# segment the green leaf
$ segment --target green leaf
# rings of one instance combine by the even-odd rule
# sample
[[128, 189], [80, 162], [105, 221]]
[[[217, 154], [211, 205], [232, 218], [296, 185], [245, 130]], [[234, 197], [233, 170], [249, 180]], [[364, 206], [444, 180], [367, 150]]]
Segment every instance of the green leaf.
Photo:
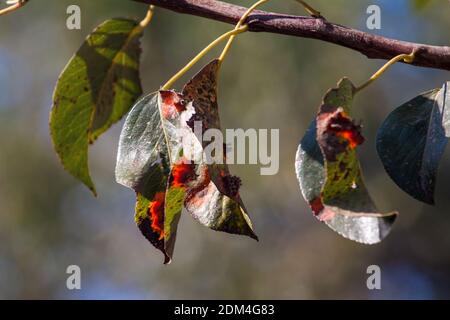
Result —
[[92, 32], [66, 66], [59, 78], [54, 93], [52, 110], [50, 116], [50, 127], [51, 135], [55, 149], [65, 169], [82, 182], [95, 194], [95, 188], [90, 176], [88, 165], [88, 145], [92, 143], [113, 124], [121, 119], [130, 109], [142, 92], [139, 73], [140, 47], [140, 39], [142, 35], [142, 29], [137, 21], [125, 19], [113, 19], [104, 22]]
[[435, 5], [448, 6], [448, 0], [441, 0], [437, 1], [429, 0], [411, 0], [411, 5], [415, 10], [419, 11], [429, 7], [432, 5]]
[[[146, 238], [165, 254], [165, 263], [171, 262], [178, 223], [183, 207], [200, 223], [215, 230], [246, 235], [255, 238], [248, 216], [239, 196], [240, 179], [230, 175], [227, 165], [221, 164], [207, 165], [203, 159], [203, 147], [194, 132], [195, 121], [202, 122], [204, 128], [219, 128], [219, 123], [216, 92], [216, 79], [218, 62], [215, 60], [206, 66], [186, 85], [181, 94], [174, 91], [161, 91], [149, 95], [140, 100], [133, 108], [126, 119], [120, 138], [116, 169], [116, 178], [117, 182], [135, 190], [138, 196], [136, 215], [136, 222]], [[196, 144], [192, 155], [185, 150], [187, 140]]]
[[424, 8], [430, 4], [431, 2], [431, 0], [412, 0], [412, 4], [413, 6], [416, 10], [420, 10]]
[[394, 110], [386, 119], [380, 128], [377, 135], [377, 151], [386, 171], [397, 185], [414, 198], [429, 204], [434, 204], [434, 194], [436, 179], [439, 163], [446, 147], [450, 134], [450, 92], [448, 88], [450, 82], [446, 82], [442, 88], [429, 91], [422, 94]]
[[388, 233], [397, 216], [397, 212], [387, 213], [379, 213], [365, 186], [355, 148], [364, 141], [360, 131], [361, 127], [355, 124], [350, 115], [354, 92], [354, 86], [346, 77], [338, 83], [338, 88], [330, 90], [325, 96], [316, 119], [312, 122], [300, 144], [297, 152], [295, 166], [303, 197], [308, 201], [314, 214], [319, 220], [324, 222], [332, 229], [346, 238], [365, 244], [373, 244], [381, 241]]

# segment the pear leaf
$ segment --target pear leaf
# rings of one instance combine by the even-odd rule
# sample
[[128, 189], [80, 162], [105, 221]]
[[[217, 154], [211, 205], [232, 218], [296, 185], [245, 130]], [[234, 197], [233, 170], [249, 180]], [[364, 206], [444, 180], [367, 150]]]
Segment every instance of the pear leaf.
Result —
[[296, 171], [303, 197], [309, 204], [314, 214], [320, 221], [324, 222], [332, 229], [344, 237], [365, 244], [372, 244], [380, 242], [389, 232], [397, 216], [397, 212], [385, 213], [379, 213], [365, 186], [356, 150], [364, 141], [361, 131], [361, 126], [355, 123], [350, 115], [354, 92], [354, 87], [349, 79], [344, 78], [339, 83], [337, 88], [329, 90], [324, 98], [318, 114], [311, 124], [300, 144], [297, 152], [295, 164]]
[[450, 92], [448, 86], [450, 82], [446, 82], [441, 89], [432, 90], [424, 93], [407, 102], [393, 111], [386, 119], [378, 131], [376, 144], [378, 154], [388, 174], [399, 187], [407, 193], [418, 200], [430, 204], [434, 204], [434, 193], [439, 163], [446, 147], [450, 134]]
[[120, 137], [116, 168], [116, 182], [135, 190], [137, 197], [135, 220], [142, 233], [153, 245], [164, 253], [166, 264], [172, 259], [178, 224], [183, 207], [200, 223], [214, 230], [245, 235], [256, 238], [246, 211], [239, 196], [240, 179], [231, 175], [226, 165], [222, 163], [208, 163], [204, 154], [204, 145], [195, 132], [195, 126], [199, 123], [209, 129], [214, 124], [218, 129], [219, 121], [216, 100], [216, 78], [218, 62], [214, 60], [200, 71], [185, 87], [182, 93], [163, 90], [147, 95], [136, 104], [127, 117]]
[[53, 97], [53, 104], [50, 116], [50, 131], [54, 147], [65, 169], [82, 182], [96, 195], [95, 187], [89, 172], [88, 161], [88, 146], [92, 143], [113, 124], [120, 120], [130, 109], [142, 93], [139, 71], [140, 50], [140, 39], [142, 35], [142, 28], [139, 23], [133, 20], [119, 18], [106, 21], [100, 25], [89, 35], [80, 48], [70, 60], [58, 79]]

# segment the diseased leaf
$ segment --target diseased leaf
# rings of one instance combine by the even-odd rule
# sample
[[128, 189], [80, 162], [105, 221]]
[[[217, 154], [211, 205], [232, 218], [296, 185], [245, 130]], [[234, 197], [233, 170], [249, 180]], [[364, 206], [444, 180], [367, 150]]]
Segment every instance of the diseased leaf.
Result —
[[312, 122], [300, 144], [296, 157], [296, 171], [303, 197], [308, 201], [314, 214], [319, 220], [324, 222], [332, 229], [346, 238], [365, 244], [373, 244], [382, 240], [389, 232], [397, 214], [396, 212], [384, 214], [379, 213], [365, 186], [356, 152], [357, 146], [364, 142], [359, 125], [355, 124], [350, 115], [354, 91], [354, 85], [345, 77], [338, 83], [338, 88], [330, 90], [325, 96], [316, 119]]
[[91, 33], [77, 52], [71, 59], [58, 79], [53, 98], [53, 104], [50, 119], [50, 130], [55, 149], [65, 169], [82, 182], [95, 193], [95, 188], [90, 176], [88, 165], [88, 145], [92, 143], [113, 124], [121, 119], [130, 109], [142, 92], [139, 73], [140, 41], [142, 34], [142, 29], [137, 21], [125, 19], [112, 19], [104, 22]]
[[377, 151], [386, 171], [398, 186], [414, 198], [429, 204], [434, 204], [434, 192], [438, 167], [450, 135], [450, 94], [448, 86], [450, 82], [446, 82], [442, 88], [429, 91], [422, 94], [394, 110], [386, 119], [379, 129], [377, 136]]
[[[164, 211], [165, 195], [170, 166], [165, 138], [162, 132], [161, 121], [158, 108], [158, 94], [154, 93], [146, 96], [139, 100], [128, 115], [121, 134], [118, 151], [116, 169], [116, 178], [117, 182], [135, 190], [137, 194], [137, 198], [135, 220], [142, 233], [153, 245], [164, 253], [166, 264], [170, 261], [171, 252], [166, 247], [164, 234], [165, 230]], [[175, 235], [175, 231], [170, 233]]]
[[[137, 194], [136, 221], [144, 236], [165, 255], [165, 263], [171, 262], [178, 223], [183, 207], [199, 222], [215, 230], [246, 235], [255, 238], [250, 222], [238, 193], [240, 182], [239, 178], [231, 176], [226, 165], [222, 164], [207, 165], [204, 161], [202, 145], [194, 133], [195, 120], [210, 127], [214, 124], [215, 128], [219, 128], [219, 120], [215, 93], [217, 63], [215, 59], [198, 73], [185, 87], [182, 94], [172, 91], [161, 91], [149, 95], [140, 100], [133, 108], [127, 118], [121, 134], [116, 169], [116, 178], [117, 182], [135, 190]], [[193, 150], [185, 150], [186, 146], [190, 146], [194, 144]]]
[[[216, 163], [209, 165], [199, 165], [198, 179], [186, 198], [185, 205], [188, 212], [197, 220], [204, 225], [212, 229], [225, 232], [246, 235], [258, 240], [254, 232], [250, 219], [239, 195], [239, 188], [242, 181], [237, 177], [231, 175], [227, 165], [223, 163]], [[194, 122], [201, 123], [202, 133], [210, 128], [220, 130], [220, 121], [217, 100], [217, 84], [218, 60], [214, 60], [207, 65], [183, 87], [183, 96], [188, 101], [192, 101], [195, 112], [188, 123], [194, 131]], [[203, 142], [201, 146], [206, 147], [209, 142]]]

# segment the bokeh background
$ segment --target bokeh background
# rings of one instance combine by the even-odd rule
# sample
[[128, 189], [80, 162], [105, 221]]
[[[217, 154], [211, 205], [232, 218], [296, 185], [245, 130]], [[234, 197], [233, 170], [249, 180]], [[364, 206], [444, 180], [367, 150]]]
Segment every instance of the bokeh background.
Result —
[[[221, 116], [224, 128], [280, 128], [280, 172], [274, 176], [259, 176], [259, 166], [233, 166], [231, 170], [245, 181], [241, 193], [260, 239], [259, 243], [247, 238], [215, 232], [203, 227], [185, 214], [181, 220], [173, 264], [166, 266], [162, 265], [162, 256], [140, 234], [133, 220], [134, 192], [115, 183], [114, 172], [117, 145], [122, 123], [117, 124], [97, 142], [90, 152], [90, 165], [100, 196], [94, 199], [89, 191], [63, 170], [53, 150], [49, 136], [48, 123], [52, 92], [59, 73], [90, 31], [105, 19], [121, 16], [141, 18], [145, 15], [146, 5], [124, 0], [39, 0], [10, 15], [0, 17], [0, 298], [124, 299], [335, 299], [417, 299], [450, 298], [450, 149], [444, 156], [439, 172], [435, 207], [424, 205], [407, 196], [388, 178], [376, 154], [374, 142], [377, 128], [390, 111], [422, 91], [441, 86], [449, 77], [448, 72], [397, 64], [378, 81], [356, 97], [355, 118], [362, 119], [367, 142], [359, 149], [368, 187], [382, 210], [399, 210], [401, 215], [390, 236], [379, 245], [364, 246], [342, 238], [313, 217], [300, 192], [294, 169], [295, 153], [299, 142], [315, 113], [324, 93], [346, 74], [357, 84], [366, 80], [384, 62], [368, 59], [356, 52], [320, 41], [263, 33], [247, 33], [239, 36], [222, 68], [220, 83]], [[158, 9], [143, 38], [142, 77], [145, 92], [153, 92], [207, 44], [232, 26], [201, 18]], [[316, 0], [310, 2], [331, 21], [366, 30], [367, 6], [378, 3], [382, 10], [382, 28], [375, 33], [405, 40], [449, 46], [450, 4], [443, 0], [432, 0], [429, 5], [419, 11], [409, 0], [358, 1], [344, 0]], [[69, 4], [79, 4], [82, 11], [82, 29], [70, 31], [65, 28], [66, 9]], [[80, 265], [82, 272], [82, 290], [66, 290], [66, 267], [72, 264]], [[274, 0], [263, 9], [292, 14], [304, 14], [301, 7], [292, 0]], [[369, 291], [366, 287], [366, 267], [378, 264], [382, 271], [382, 290]], [[218, 48], [202, 64], [218, 55]], [[249, 6], [251, 1], [229, 1]], [[201, 63], [189, 75], [200, 69]]]

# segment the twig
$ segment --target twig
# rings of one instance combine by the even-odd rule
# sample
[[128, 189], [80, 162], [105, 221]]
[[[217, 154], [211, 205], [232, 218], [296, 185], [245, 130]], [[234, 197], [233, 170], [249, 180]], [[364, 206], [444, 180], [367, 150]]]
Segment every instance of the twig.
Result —
[[[416, 54], [412, 65], [446, 70], [450, 70], [450, 46], [435, 46], [409, 42], [392, 39], [368, 33], [329, 22], [323, 19], [273, 13], [256, 10], [248, 18], [246, 22], [251, 32], [268, 32], [315, 39], [332, 43], [352, 49], [361, 53], [372, 59], [381, 59], [388, 60], [401, 54], [409, 54], [415, 50]], [[135, 1], [150, 4], [177, 12], [199, 16], [235, 25], [247, 9], [243, 7], [215, 0], [133, 0]]]
[[0, 16], [14, 11], [17, 10], [25, 5], [30, 0], [11, 0], [6, 2], [9, 4], [11, 4], [11, 5], [5, 8], [0, 10]]

